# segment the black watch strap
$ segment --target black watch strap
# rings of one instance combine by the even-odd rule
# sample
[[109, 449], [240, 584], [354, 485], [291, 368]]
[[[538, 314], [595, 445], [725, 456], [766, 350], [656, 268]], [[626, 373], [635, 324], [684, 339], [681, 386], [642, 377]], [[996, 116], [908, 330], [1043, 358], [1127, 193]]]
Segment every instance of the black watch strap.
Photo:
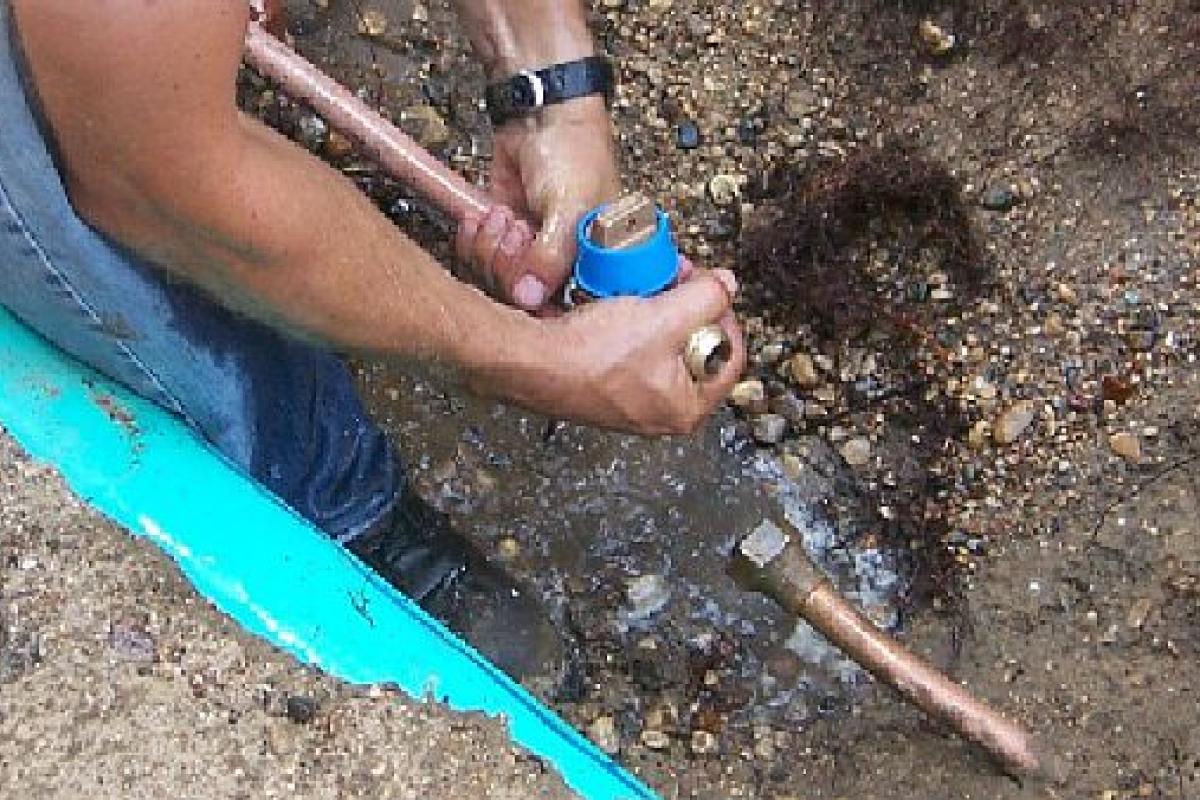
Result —
[[614, 70], [608, 59], [602, 56], [593, 56], [557, 65], [534, 71], [525, 71], [506, 81], [490, 85], [486, 92], [487, 107], [494, 126], [499, 126], [512, 119], [527, 115], [542, 107], [589, 95], [602, 94], [611, 102], [615, 86]]

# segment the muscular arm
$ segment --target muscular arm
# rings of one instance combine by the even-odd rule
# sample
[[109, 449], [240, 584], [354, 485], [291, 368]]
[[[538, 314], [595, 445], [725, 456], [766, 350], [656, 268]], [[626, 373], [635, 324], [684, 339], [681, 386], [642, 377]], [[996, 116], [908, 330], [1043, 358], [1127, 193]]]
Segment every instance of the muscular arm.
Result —
[[246, 0], [175, 0], [151, 4], [135, 0], [15, 0], [18, 24], [41, 97], [65, 159], [66, 178], [73, 202], [84, 218], [165, 268], [209, 290], [223, 302], [250, 315], [342, 347], [443, 362], [471, 371], [534, 371], [544, 345], [538, 324], [454, 279], [372, 207], [346, 179], [236, 109], [234, 88], [247, 18]]

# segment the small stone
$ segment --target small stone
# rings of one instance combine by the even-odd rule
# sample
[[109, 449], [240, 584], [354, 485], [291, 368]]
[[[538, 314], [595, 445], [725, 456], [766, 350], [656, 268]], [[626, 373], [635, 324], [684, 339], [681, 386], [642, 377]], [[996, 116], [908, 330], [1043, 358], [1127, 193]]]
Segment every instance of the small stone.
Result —
[[1012, 209], [1016, 202], [1016, 196], [1011, 187], [1003, 184], [995, 184], [986, 189], [980, 197], [980, 204], [986, 209], [999, 212], [1006, 212]]
[[1016, 441], [1035, 419], [1037, 410], [1033, 403], [1025, 401], [1016, 404], [1000, 415], [995, 422], [993, 433], [993, 440], [1000, 445], [1007, 445]]
[[942, 56], [952, 51], [956, 43], [956, 37], [931, 20], [927, 19], [921, 22], [919, 28], [919, 36], [922, 44], [929, 53], [936, 56]]
[[1109, 438], [1109, 443], [1112, 451], [1128, 462], [1134, 464], [1140, 463], [1142, 459], [1141, 440], [1135, 435], [1128, 432], [1113, 433]]
[[315, 718], [318, 708], [316, 701], [309, 697], [298, 695], [290, 695], [286, 701], [286, 714], [289, 720], [296, 724], [309, 724]]
[[500, 559], [507, 562], [515, 560], [520, 553], [520, 546], [517, 540], [510, 536], [505, 536], [498, 541], [497, 548], [497, 554]]
[[670, 738], [665, 732], [654, 729], [647, 729], [642, 732], [641, 737], [642, 744], [649, 749], [657, 751], [667, 750], [670, 746]]
[[796, 429], [802, 428], [805, 420], [805, 402], [789, 389], [770, 399], [768, 406], [770, 411], [783, 417]]
[[685, 121], [678, 126], [677, 131], [677, 141], [678, 147], [684, 150], [694, 150], [700, 145], [700, 134], [699, 129], [695, 123], [691, 121]]
[[128, 620], [121, 620], [112, 625], [109, 635], [109, 645], [114, 651], [119, 659], [128, 662], [145, 664], [154, 662], [157, 658], [157, 650], [154, 638], [138, 623]]
[[788, 370], [794, 383], [802, 388], [812, 388], [820, 384], [820, 376], [817, 371], [813, 358], [807, 354], [801, 353], [794, 356], [788, 361]]
[[784, 355], [785, 349], [782, 344], [774, 343], [763, 346], [759, 354], [759, 358], [762, 363], [769, 366], [778, 362]]
[[350, 156], [353, 152], [354, 147], [352, 141], [335, 130], [331, 130], [325, 143], [324, 152], [329, 158], [337, 160]]
[[843, 444], [839, 451], [842, 457], [847, 464], [852, 467], [860, 467], [865, 465], [869, 462], [871, 454], [871, 444], [869, 440], [864, 437], [857, 437], [850, 440]]
[[785, 476], [793, 480], [797, 480], [804, 474], [804, 464], [803, 460], [794, 454], [787, 453], [783, 455], [781, 459], [782, 468]]
[[701, 730], [695, 730], [692, 734], [690, 743], [692, 752], [697, 755], [705, 756], [717, 754], [719, 748], [719, 743], [717, 737], [709, 731]]
[[614, 717], [605, 715], [597, 718], [588, 726], [587, 733], [590, 740], [601, 750], [609, 755], [615, 755], [619, 753], [620, 747], [620, 738], [616, 728]]
[[767, 402], [764, 384], [758, 379], [749, 379], [736, 384], [731, 391], [730, 400], [736, 408], [751, 414], [761, 414], [766, 410]]
[[446, 144], [449, 139], [449, 129], [444, 120], [434, 107], [427, 105], [416, 105], [405, 109], [402, 113], [402, 121], [409, 123], [416, 123], [408, 126], [410, 130], [415, 129], [414, 134], [420, 144], [427, 148], [439, 147]]
[[358, 23], [358, 30], [361, 35], [372, 37], [382, 36], [386, 32], [388, 25], [388, 19], [384, 13], [376, 9], [365, 9], [360, 13]]
[[980, 420], [973, 425], [968, 435], [968, 442], [969, 446], [976, 450], [984, 449], [988, 441], [991, 428], [990, 424], [986, 421]]
[[1055, 288], [1055, 292], [1059, 300], [1064, 303], [1070, 305], [1077, 305], [1079, 298], [1075, 288], [1065, 283], [1059, 282]]
[[666, 607], [671, 597], [671, 589], [665, 577], [656, 573], [632, 578], [627, 582], [626, 594], [629, 605], [624, 616], [631, 621], [639, 621], [646, 620]]
[[1153, 605], [1152, 601], [1148, 598], [1140, 598], [1133, 603], [1127, 614], [1126, 623], [1129, 628], [1134, 630], [1141, 629], [1144, 625], [1148, 617]]
[[717, 174], [710, 179], [707, 186], [709, 197], [717, 206], [730, 206], [740, 198], [740, 185], [734, 176], [726, 174]]
[[764, 445], [774, 445], [779, 443], [785, 436], [788, 426], [788, 422], [783, 416], [776, 414], [764, 414], [754, 419], [752, 427], [755, 440]]
[[314, 114], [305, 114], [299, 119], [296, 130], [296, 136], [300, 144], [313, 153], [319, 152], [324, 148], [329, 132], [328, 126], [322, 118]]

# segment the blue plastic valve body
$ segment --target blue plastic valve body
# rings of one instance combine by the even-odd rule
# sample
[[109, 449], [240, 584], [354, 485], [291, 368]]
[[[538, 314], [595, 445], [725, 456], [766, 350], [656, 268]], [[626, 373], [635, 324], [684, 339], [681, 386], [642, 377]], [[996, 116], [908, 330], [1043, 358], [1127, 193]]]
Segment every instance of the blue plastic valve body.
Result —
[[658, 222], [654, 236], [643, 243], [625, 249], [611, 249], [598, 246], [589, 237], [591, 225], [605, 207], [601, 206], [587, 214], [579, 223], [576, 230], [578, 250], [574, 271], [574, 283], [579, 289], [596, 299], [631, 296], [640, 297], [651, 297], [667, 289], [677, 280], [680, 256], [672, 234], [669, 219], [661, 209], [655, 209]]

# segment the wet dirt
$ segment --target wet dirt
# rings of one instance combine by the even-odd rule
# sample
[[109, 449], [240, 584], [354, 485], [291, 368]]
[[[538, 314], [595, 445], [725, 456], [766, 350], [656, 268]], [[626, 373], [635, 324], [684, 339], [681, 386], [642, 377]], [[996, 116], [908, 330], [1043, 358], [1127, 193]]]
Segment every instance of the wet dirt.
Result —
[[[706, 264], [736, 266], [748, 287], [739, 310], [753, 337], [753, 369], [776, 399], [792, 391], [769, 348], [830, 355], [820, 388], [800, 395], [810, 410], [778, 447], [755, 447], [750, 419], [725, 410], [698, 439], [645, 441], [566, 426], [476, 400], [382, 364], [360, 365], [365, 396], [411, 465], [415, 485], [493, 556], [538, 586], [585, 646], [585, 683], [556, 707], [668, 797], [1175, 797], [1195, 797], [1200, 773], [1195, 459], [1200, 401], [1196, 362], [1200, 86], [1196, 83], [1200, 11], [1193, 2], [1146, 2], [742, 4], [635, 2], [596, 4], [596, 36], [621, 60], [624, 87], [614, 108], [629, 182], [659, 198], [677, 218], [683, 247]], [[741, 593], [723, 572], [732, 540], [775, 512], [800, 521], [824, 565], [886, 626], [898, 629], [912, 647], [1054, 743], [1071, 775], [1062, 787], [1020, 787], [872, 684], [763, 600]], [[481, 82], [442, 3], [333, 3], [294, 3], [293, 35], [304, 51], [394, 113], [401, 124], [473, 178], [486, 173], [489, 134], [478, 102]], [[320, 138], [307, 142], [356, 181], [405, 229], [444, 257], [446, 224], [393, 182]], [[261, 99], [262, 85], [249, 84], [246, 105], [304, 140], [304, 110]], [[1045, 403], [1034, 434], [992, 442], [1006, 410], [1028, 400]], [[743, 205], [719, 206], [705, 190], [712, 175], [739, 175]], [[917, 25], [927, 19], [955, 35], [954, 49], [940, 57], [923, 49]], [[1116, 458], [1110, 436], [1132, 426], [1145, 446], [1144, 460]], [[855, 468], [838, 451], [856, 431], [870, 435], [872, 462]], [[360, 14], [373, 9], [388, 17], [387, 37], [356, 35]], [[879, 369], [865, 376], [843, 369], [853, 350], [870, 352]], [[764, 240], [753, 227], [765, 218], [781, 233]], [[815, 272], [826, 275], [818, 293], [802, 293]], [[885, 154], [912, 154], [908, 172]], [[698, 146], [681, 135], [689, 125], [702, 131]]]

